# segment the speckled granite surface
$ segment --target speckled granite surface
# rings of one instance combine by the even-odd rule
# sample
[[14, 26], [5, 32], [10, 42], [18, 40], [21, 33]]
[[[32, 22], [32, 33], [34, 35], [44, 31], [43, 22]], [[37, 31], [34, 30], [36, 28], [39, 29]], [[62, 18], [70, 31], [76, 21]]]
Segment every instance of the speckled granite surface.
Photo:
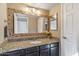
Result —
[[[36, 46], [47, 44], [54, 43], [55, 42], [59, 42], [59, 40], [57, 39], [50, 39], [46, 38], [48, 39], [43, 39], [31, 40], [22, 41], [18, 42], [20, 41], [16, 42], [8, 42], [3, 46], [0, 48], [0, 53], [7, 52], [15, 50], [27, 48], [31, 47]], [[38, 43], [33, 43], [36, 42]]]

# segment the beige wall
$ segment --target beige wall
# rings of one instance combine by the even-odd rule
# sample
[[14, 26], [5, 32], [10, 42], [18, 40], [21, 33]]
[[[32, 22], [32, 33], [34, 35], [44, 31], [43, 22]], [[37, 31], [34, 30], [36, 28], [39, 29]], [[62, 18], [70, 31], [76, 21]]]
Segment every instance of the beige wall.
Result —
[[52, 31], [52, 36], [60, 38], [58, 37], [60, 37], [61, 29], [61, 4], [58, 4], [56, 5], [50, 10], [49, 15], [51, 16], [57, 13], [58, 13], [58, 30], [56, 31]]
[[4, 43], [5, 38], [4, 37], [4, 26], [6, 26], [7, 22], [5, 22], [3, 21], [7, 20], [7, 5], [4, 3], [1, 4], [0, 2], [0, 45], [3, 41]]

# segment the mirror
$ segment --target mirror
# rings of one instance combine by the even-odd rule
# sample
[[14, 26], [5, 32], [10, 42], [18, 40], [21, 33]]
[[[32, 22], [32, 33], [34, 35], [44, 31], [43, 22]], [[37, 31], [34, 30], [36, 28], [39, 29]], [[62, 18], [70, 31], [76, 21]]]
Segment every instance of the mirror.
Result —
[[14, 20], [13, 18], [14, 24], [13, 22], [14, 26], [13, 25], [14, 29], [14, 34], [28, 33], [41, 33], [47, 31], [48, 21], [47, 17], [44, 17], [32, 15], [18, 13], [14, 13]]
[[57, 23], [59, 22], [57, 22], [58, 18], [58, 14], [57, 13], [51, 17], [50, 20], [50, 31], [56, 31], [58, 27]]

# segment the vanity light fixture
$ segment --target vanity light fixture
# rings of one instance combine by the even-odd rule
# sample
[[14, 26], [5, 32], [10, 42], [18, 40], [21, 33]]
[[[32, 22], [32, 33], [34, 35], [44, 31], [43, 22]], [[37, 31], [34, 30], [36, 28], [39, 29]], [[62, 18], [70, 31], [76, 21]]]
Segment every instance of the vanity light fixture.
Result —
[[30, 8], [26, 7], [26, 11], [29, 11], [29, 9]]
[[40, 10], [37, 10], [37, 15], [40, 16], [41, 14]]
[[26, 7], [26, 12], [30, 13], [28, 14], [36, 15], [40, 16], [41, 13], [40, 10], [34, 8]]
[[27, 6], [26, 11], [27, 13], [31, 14], [32, 12], [31, 8], [28, 8]]

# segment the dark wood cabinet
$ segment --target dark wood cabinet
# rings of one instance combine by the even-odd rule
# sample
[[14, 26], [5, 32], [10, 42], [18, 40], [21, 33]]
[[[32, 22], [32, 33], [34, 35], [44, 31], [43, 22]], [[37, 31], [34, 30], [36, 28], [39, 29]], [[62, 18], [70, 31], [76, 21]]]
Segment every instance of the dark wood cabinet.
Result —
[[26, 54], [26, 56], [39, 56], [39, 52], [34, 52]]
[[52, 43], [51, 46], [50, 53], [51, 51], [50, 55], [53, 56], [59, 56], [59, 43]]
[[49, 56], [50, 54], [50, 45], [44, 45], [40, 46], [40, 56]]
[[50, 52], [51, 51], [50, 55], [53, 56], [59, 56], [59, 43], [52, 43], [51, 46]]
[[58, 47], [55, 47], [51, 48], [51, 56], [59, 56], [59, 51]]
[[40, 46], [40, 50], [47, 49], [51, 48], [50, 47], [50, 45], [48, 44], [46, 45], [44, 45]]
[[0, 56], [59, 56], [59, 43], [56, 42], [56, 43], [49, 44], [38, 46], [28, 48], [24, 49], [17, 50], [4, 53], [0, 54]]
[[26, 51], [26, 56], [39, 56], [39, 47], [37, 46], [35, 47], [27, 48]]
[[39, 47], [37, 46], [35, 47], [27, 48], [26, 51], [27, 55], [28, 53], [39, 52]]
[[22, 50], [18, 50], [7, 52], [0, 55], [7, 56], [24, 56], [25, 54], [25, 49], [20, 49]]
[[50, 54], [49, 50], [50, 51], [49, 49], [44, 49], [46, 50], [40, 50], [40, 56], [49, 56]]
[[0, 56], [8, 56], [6, 54], [2, 53], [1, 52]]

